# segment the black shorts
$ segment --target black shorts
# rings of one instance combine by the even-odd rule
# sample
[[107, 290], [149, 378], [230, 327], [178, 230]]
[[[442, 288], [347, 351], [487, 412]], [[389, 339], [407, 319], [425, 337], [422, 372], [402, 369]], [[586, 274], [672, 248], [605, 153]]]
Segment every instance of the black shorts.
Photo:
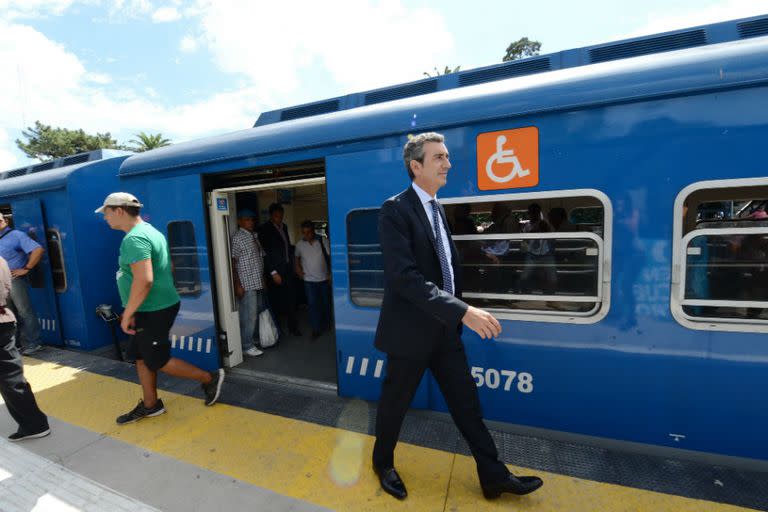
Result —
[[128, 357], [137, 360], [143, 360], [146, 366], [152, 371], [156, 371], [165, 366], [171, 357], [170, 352], [171, 346], [169, 338], [170, 332], [180, 308], [180, 302], [165, 309], [148, 312], [137, 312], [134, 317], [136, 334], [131, 336], [127, 353]]

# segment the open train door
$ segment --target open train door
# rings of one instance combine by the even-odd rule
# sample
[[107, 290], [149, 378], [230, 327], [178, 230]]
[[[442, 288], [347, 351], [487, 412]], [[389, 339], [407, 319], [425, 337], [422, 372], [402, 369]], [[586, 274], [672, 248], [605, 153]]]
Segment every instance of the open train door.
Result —
[[[210, 192], [208, 207], [210, 226], [212, 258], [217, 293], [216, 298], [218, 327], [221, 338], [226, 344], [227, 349], [224, 353], [224, 365], [230, 367], [240, 365], [244, 361], [242, 349], [238, 307], [238, 301], [234, 293], [233, 280], [233, 270], [231, 252], [231, 237], [238, 229], [237, 215], [238, 207], [238, 194], [249, 193], [270, 192], [277, 189], [294, 190], [325, 185], [325, 177], [310, 177], [312, 178], [291, 179], [274, 182], [258, 183], [215, 189]], [[297, 377], [289, 372], [297, 359], [307, 357], [307, 353], [296, 352], [294, 360], [284, 360], [285, 364], [278, 372], [274, 366], [265, 365], [255, 370], [261, 373]], [[282, 361], [277, 355], [277, 347], [269, 358], [273, 361]], [[293, 346], [300, 347], [298, 340]], [[325, 362], [316, 362], [317, 367]]]
[[230, 367], [240, 364], [243, 360], [241, 345], [238, 308], [232, 285], [232, 272], [230, 242], [230, 235], [233, 225], [237, 224], [233, 194], [226, 191], [215, 190], [211, 193], [209, 207], [209, 215], [213, 263], [217, 293], [216, 300], [217, 304], [219, 331], [223, 340], [222, 346], [226, 346], [223, 359], [225, 366]]
[[153, 180], [148, 189], [148, 199], [142, 212], [142, 217], [167, 237], [175, 287], [181, 298], [181, 308], [170, 334], [172, 355], [208, 371], [213, 371], [220, 367], [219, 344], [213, 313], [213, 298], [206, 245], [205, 213], [203, 203], [200, 175], [189, 175]]
[[53, 277], [47, 241], [47, 233], [42, 206], [39, 199], [27, 199], [14, 202], [11, 204], [14, 228], [26, 234], [42, 246], [45, 250], [42, 260], [38, 264], [27, 276], [30, 285], [29, 289], [31, 302], [36, 313], [41, 330], [41, 341], [48, 345], [63, 345], [63, 341], [56, 297], [56, 288]]

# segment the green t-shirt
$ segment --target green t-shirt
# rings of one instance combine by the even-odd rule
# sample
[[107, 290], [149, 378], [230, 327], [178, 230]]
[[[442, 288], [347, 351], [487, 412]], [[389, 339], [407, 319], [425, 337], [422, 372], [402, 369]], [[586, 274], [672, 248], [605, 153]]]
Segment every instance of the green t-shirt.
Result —
[[119, 291], [123, 307], [127, 307], [133, 276], [130, 265], [151, 258], [153, 273], [153, 284], [148, 295], [137, 311], [144, 312], [155, 311], [169, 307], [179, 302], [180, 298], [175, 287], [171, 270], [169, 251], [165, 236], [148, 223], [141, 222], [128, 232], [123, 239], [120, 246], [119, 267], [116, 277]]

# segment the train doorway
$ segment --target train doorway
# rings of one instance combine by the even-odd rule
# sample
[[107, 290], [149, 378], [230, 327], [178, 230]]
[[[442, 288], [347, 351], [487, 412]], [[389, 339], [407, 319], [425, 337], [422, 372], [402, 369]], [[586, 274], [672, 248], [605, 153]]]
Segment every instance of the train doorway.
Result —
[[[329, 294], [319, 306], [315, 295], [309, 300], [301, 259], [302, 249], [296, 250], [297, 246], [305, 246], [309, 230], [302, 229], [302, 225], [311, 222], [315, 236], [309, 238], [309, 245], [316, 248], [321, 243], [325, 249], [320, 264], [330, 278], [330, 254], [327, 193], [324, 177], [308, 177], [216, 188], [210, 191], [209, 214], [213, 260], [212, 267], [215, 275], [217, 312], [224, 365], [238, 372], [271, 379], [301, 382], [335, 388], [337, 382], [335, 334], [330, 279], [324, 287]], [[252, 338], [243, 341], [249, 334], [241, 328], [240, 310], [243, 306], [242, 293], [245, 285], [239, 282], [242, 270], [259, 275], [246, 277], [250, 285], [244, 288], [265, 285], [257, 314], [262, 320], [264, 306], [269, 308], [271, 318], [280, 332], [277, 344], [268, 347], [261, 341], [257, 327]], [[276, 258], [270, 244], [284, 244], [289, 262], [283, 262], [279, 286], [272, 271]], [[245, 257], [238, 260], [235, 256], [242, 253], [243, 239], [250, 245], [254, 237], [257, 243], [249, 248], [260, 252], [261, 262], [249, 263], [245, 269]], [[270, 205], [281, 205], [286, 236], [269, 236], [281, 232], [275, 226], [270, 214]], [[328, 315], [321, 329], [316, 329], [310, 317], [321, 309]], [[243, 211], [255, 219], [251, 224], [242, 224]], [[291, 297], [287, 306], [284, 299], [287, 295]], [[288, 322], [291, 311], [295, 322]], [[255, 345], [256, 351], [246, 350]]]

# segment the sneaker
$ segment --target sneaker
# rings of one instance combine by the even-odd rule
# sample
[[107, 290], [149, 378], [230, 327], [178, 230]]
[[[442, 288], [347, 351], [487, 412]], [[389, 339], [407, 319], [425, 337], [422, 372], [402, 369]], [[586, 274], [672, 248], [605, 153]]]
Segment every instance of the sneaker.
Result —
[[24, 347], [21, 351], [22, 355], [28, 356], [38, 352], [42, 350], [43, 346], [39, 344], [32, 344], [34, 345], [29, 345]]
[[154, 417], [165, 413], [164, 405], [161, 399], [158, 399], [156, 405], [151, 409], [144, 406], [143, 400], [139, 401], [137, 406], [131, 411], [118, 417], [115, 423], [122, 425], [132, 423], [147, 417]]
[[263, 354], [263, 351], [254, 346], [248, 349], [244, 352], [245, 355], [250, 356], [259, 356]]
[[35, 433], [25, 432], [20, 429], [20, 430], [15, 433], [11, 434], [8, 438], [11, 442], [16, 442], [25, 440], [30, 439], [40, 438], [48, 436], [51, 432], [50, 428], [47, 427], [43, 430]]
[[217, 372], [211, 372], [212, 380], [206, 384], [202, 384], [202, 388], [205, 395], [205, 405], [210, 406], [214, 404], [218, 401], [225, 376], [224, 370], [220, 368]]

